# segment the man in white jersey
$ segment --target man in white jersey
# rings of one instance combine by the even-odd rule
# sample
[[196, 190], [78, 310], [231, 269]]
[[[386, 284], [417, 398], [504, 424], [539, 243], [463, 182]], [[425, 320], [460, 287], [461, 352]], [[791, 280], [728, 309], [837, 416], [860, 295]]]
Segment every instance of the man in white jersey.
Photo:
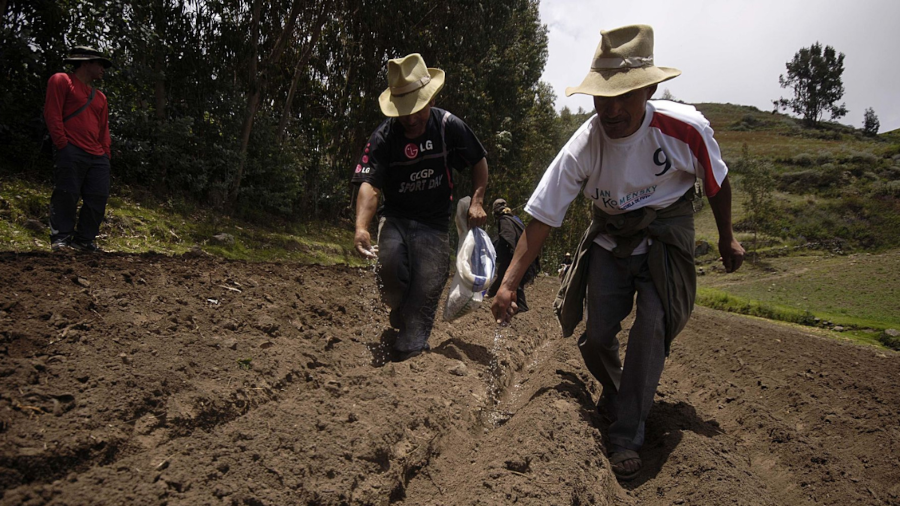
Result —
[[[589, 73], [579, 87], [566, 89], [567, 96], [577, 93], [593, 95], [596, 114], [578, 129], [551, 164], [524, 209], [533, 217], [518, 243], [515, 254], [491, 307], [497, 322], [504, 325], [517, 313], [516, 290], [521, 276], [539, 252], [552, 227], [559, 227], [571, 202], [580, 190], [593, 201], [593, 220], [580, 245], [554, 306], [565, 336], [571, 335], [582, 316], [585, 297], [588, 311], [586, 329], [577, 342], [586, 365], [604, 389], [597, 408], [609, 418], [610, 461], [618, 479], [627, 480], [637, 477], [643, 464], [638, 453], [644, 442], [645, 424], [673, 338], [683, 329], [693, 308], [697, 277], [693, 266], [695, 183], [700, 179], [716, 220], [719, 236], [719, 250], [727, 273], [737, 270], [743, 261], [744, 249], [734, 237], [731, 218], [731, 191], [726, 168], [708, 121], [691, 106], [664, 101], [649, 102], [659, 83], [680, 76], [680, 70], [653, 65], [653, 29], [642, 24], [604, 31]], [[637, 316], [629, 334], [627, 353], [623, 368], [616, 335], [633, 306], [637, 292]]]

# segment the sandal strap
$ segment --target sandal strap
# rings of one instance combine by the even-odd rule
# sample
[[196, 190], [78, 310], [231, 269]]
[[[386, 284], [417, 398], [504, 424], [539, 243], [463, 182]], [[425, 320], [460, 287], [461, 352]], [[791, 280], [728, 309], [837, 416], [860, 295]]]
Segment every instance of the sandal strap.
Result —
[[610, 458], [610, 463], [614, 465], [620, 464], [628, 460], [641, 460], [639, 455], [637, 451], [631, 450], [626, 449], [619, 451], [613, 453]]

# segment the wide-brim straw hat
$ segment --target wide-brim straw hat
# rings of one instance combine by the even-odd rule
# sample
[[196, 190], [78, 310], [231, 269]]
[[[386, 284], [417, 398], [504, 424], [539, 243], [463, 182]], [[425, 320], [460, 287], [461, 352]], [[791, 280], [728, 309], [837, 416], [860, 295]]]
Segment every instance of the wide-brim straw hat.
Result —
[[68, 56], [63, 60], [67, 63], [72, 63], [80, 61], [101, 61], [105, 69], [113, 66], [113, 62], [97, 49], [87, 46], [75, 46], [70, 51]]
[[417, 112], [424, 108], [443, 87], [446, 76], [442, 70], [434, 68], [427, 68], [421, 54], [413, 53], [402, 58], [389, 60], [387, 69], [389, 87], [379, 97], [380, 108], [385, 116], [392, 117], [406, 116]]
[[601, 32], [601, 41], [595, 52], [590, 70], [579, 87], [568, 87], [565, 95], [582, 94], [605, 97], [612, 97], [672, 79], [681, 74], [679, 69], [655, 66], [653, 53], [654, 39], [652, 27], [645, 25], [632, 25]]

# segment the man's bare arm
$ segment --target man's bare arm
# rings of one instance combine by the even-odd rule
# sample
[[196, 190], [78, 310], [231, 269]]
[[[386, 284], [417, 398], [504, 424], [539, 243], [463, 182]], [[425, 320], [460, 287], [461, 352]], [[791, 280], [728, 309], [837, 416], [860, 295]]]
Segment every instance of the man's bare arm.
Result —
[[726, 176], [721, 185], [719, 191], [715, 196], [708, 199], [715, 218], [719, 236], [719, 250], [723, 264], [727, 272], [733, 272], [739, 269], [743, 261], [745, 250], [735, 238], [732, 223], [732, 194], [729, 178]]
[[360, 185], [357, 196], [356, 215], [355, 237], [354, 241], [356, 250], [362, 256], [368, 258], [376, 258], [376, 255], [372, 247], [370, 234], [368, 229], [377, 208], [379, 194], [379, 190], [365, 182]]
[[483, 201], [488, 180], [488, 167], [486, 158], [483, 158], [472, 167], [472, 179], [473, 193], [468, 213], [468, 224], [470, 228], [475, 227], [484, 227], [487, 221], [487, 215], [483, 208]]

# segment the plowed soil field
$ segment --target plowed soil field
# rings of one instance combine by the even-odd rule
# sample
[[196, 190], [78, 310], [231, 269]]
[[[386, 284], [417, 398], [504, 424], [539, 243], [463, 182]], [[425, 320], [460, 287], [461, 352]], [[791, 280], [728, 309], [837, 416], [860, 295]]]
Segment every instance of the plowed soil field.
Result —
[[698, 308], [686, 330], [675, 341], [649, 421], [643, 473], [633, 482], [617, 484], [606, 457], [605, 424], [593, 409], [600, 390], [582, 364], [574, 339], [562, 339], [549, 306], [559, 283], [543, 277], [528, 289], [531, 309], [502, 330], [492, 323], [486, 306], [451, 323], [439, 321], [431, 338], [431, 352], [401, 363], [390, 362], [392, 333], [371, 269], [231, 262], [204, 256], [0, 254], [0, 505], [582, 505], [857, 505], [900, 505], [900, 356], [763, 321]]

